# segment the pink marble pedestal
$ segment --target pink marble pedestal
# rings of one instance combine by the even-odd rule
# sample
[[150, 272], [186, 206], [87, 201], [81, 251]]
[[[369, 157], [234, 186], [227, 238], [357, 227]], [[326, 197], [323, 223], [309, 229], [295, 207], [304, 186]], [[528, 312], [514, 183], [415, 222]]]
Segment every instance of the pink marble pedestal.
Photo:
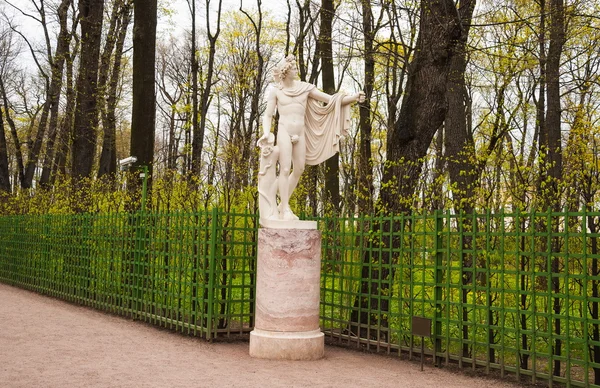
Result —
[[286, 228], [287, 224], [268, 224], [269, 227], [259, 229], [258, 240], [258, 249], [255, 329], [250, 333], [250, 356], [265, 359], [314, 360], [322, 358], [324, 354], [324, 336], [319, 327], [321, 233], [316, 228], [316, 222], [295, 221], [292, 228]]

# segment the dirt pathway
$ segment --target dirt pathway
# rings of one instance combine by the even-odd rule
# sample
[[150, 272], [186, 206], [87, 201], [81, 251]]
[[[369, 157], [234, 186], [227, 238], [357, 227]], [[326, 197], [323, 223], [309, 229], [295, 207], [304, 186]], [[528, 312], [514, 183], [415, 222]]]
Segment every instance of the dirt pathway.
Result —
[[244, 387], [413, 387], [476, 388], [517, 387], [514, 383], [467, 376], [427, 365], [422, 373], [417, 364], [390, 357], [363, 353], [327, 346], [324, 360], [309, 362], [268, 361], [249, 358], [248, 344], [243, 342], [209, 344], [203, 340], [161, 330], [142, 323], [128, 320], [0, 284], [0, 387]]

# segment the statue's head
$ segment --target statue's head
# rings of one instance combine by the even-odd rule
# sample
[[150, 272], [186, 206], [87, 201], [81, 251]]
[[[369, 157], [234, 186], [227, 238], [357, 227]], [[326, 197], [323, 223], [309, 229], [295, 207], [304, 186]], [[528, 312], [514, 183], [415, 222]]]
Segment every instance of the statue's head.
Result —
[[296, 69], [295, 57], [293, 55], [289, 55], [281, 60], [274, 70], [273, 77], [275, 82], [278, 83], [282, 82], [291, 72], [291, 71]]

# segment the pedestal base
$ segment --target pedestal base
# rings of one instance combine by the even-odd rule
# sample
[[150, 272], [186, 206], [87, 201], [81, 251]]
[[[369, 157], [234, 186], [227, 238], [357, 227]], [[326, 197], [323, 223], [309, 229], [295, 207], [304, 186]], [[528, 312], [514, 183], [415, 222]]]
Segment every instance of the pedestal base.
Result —
[[279, 332], [254, 329], [250, 334], [250, 357], [275, 360], [316, 360], [321, 359], [324, 355], [324, 334], [318, 330], [303, 332]]

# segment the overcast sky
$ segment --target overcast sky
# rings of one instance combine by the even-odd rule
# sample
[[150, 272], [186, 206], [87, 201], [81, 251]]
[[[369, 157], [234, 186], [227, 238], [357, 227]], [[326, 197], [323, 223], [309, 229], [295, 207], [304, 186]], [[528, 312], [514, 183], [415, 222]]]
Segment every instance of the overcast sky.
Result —
[[[0, 10], [3, 14], [0, 19], [0, 28], [4, 27], [8, 18], [18, 29], [36, 48], [44, 50], [43, 37], [39, 22], [30, 17], [25, 16], [19, 10], [34, 16], [39, 17], [34, 6], [34, 2], [39, 5], [42, 1], [46, 4], [57, 4], [57, 0], [0, 0]], [[159, 39], [172, 34], [177, 36], [185, 30], [191, 30], [191, 18], [187, 0], [159, 0], [159, 8], [166, 8], [169, 12], [159, 12], [158, 25], [158, 31]], [[287, 8], [285, 0], [262, 0], [262, 9], [270, 12], [272, 17], [282, 20], [287, 19]], [[242, 4], [245, 10], [250, 11], [257, 9], [257, 0], [223, 0], [223, 12], [238, 10]], [[196, 0], [197, 14], [197, 27], [200, 31], [205, 28], [206, 0]], [[35, 65], [27, 45], [22, 44], [21, 64], [28, 68], [34, 69]], [[211, 14], [211, 20], [216, 22], [216, 15], [218, 0], [210, 0]], [[57, 35], [57, 23], [51, 17], [51, 35]], [[53, 51], [56, 44], [52, 41]], [[109, 11], [108, 7], [105, 12]]]
[[[0, 10], [17, 25], [26, 36], [35, 40], [35, 36], [41, 38], [39, 22], [25, 16], [14, 8], [18, 8], [29, 14], [36, 16], [36, 12], [33, 2], [38, 4], [42, 1], [46, 3], [55, 3], [59, 1], [57, 0], [0, 0]], [[160, 32], [166, 33], [171, 32], [176, 33], [180, 30], [186, 29], [190, 29], [191, 18], [187, 0], [159, 0], [159, 7], [168, 9], [171, 13], [167, 16], [165, 12], [159, 12], [158, 28]], [[287, 11], [286, 0], [262, 0], [262, 6], [263, 10], [270, 11], [275, 18], [285, 20]], [[223, 11], [239, 10], [241, 3], [245, 10], [251, 11], [257, 8], [256, 0], [223, 0]], [[206, 0], [196, 0], [198, 23], [198, 28], [203, 28], [205, 14]], [[210, 0], [210, 5], [212, 12], [211, 19], [216, 21], [216, 12], [218, 4], [218, 0]], [[3, 20], [0, 24], [5, 24]]]
[[[181, 28], [190, 29], [191, 17], [187, 0], [160, 0], [166, 6], [174, 10], [172, 17], [165, 17], [159, 18], [159, 26], [163, 31], [174, 30]], [[263, 11], [268, 11], [277, 19], [285, 20], [287, 17], [287, 9], [286, 0], [262, 0], [262, 7]], [[257, 0], [223, 0], [222, 7], [224, 11], [240, 10], [240, 5], [243, 5], [243, 10], [250, 11], [257, 9]], [[200, 20], [197, 25], [200, 29], [204, 27], [205, 9], [205, 0], [197, 0], [196, 5], [196, 10], [197, 16]], [[214, 23], [216, 19], [216, 13], [218, 4], [218, 0], [211, 0], [210, 5], [212, 12], [211, 19]]]

